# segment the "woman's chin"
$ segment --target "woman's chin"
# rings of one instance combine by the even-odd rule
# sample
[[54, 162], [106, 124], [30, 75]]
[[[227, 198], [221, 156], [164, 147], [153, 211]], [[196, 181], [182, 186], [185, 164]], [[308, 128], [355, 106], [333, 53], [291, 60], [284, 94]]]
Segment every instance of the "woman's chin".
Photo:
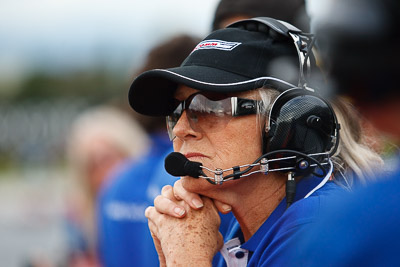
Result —
[[183, 176], [185, 177], [181, 177], [182, 185], [187, 191], [204, 195], [203, 192], [206, 192], [216, 186], [210, 183], [205, 179], [201, 178], [195, 178], [187, 176]]

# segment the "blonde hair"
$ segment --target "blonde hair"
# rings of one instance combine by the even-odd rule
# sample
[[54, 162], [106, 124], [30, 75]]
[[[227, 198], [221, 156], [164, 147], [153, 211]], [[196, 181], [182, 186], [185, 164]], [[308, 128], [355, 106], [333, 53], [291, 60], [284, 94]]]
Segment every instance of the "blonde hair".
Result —
[[[361, 126], [361, 118], [353, 106], [343, 98], [338, 97], [331, 104], [335, 112], [338, 121], [341, 126], [339, 143], [337, 151], [331, 158], [334, 165], [334, 172], [336, 175], [334, 180], [346, 187], [350, 188], [354, 185], [355, 179], [359, 183], [364, 184], [375, 179], [374, 173], [378, 172], [383, 169], [384, 162], [377, 152], [374, 151], [368, 143]], [[258, 110], [268, 118], [273, 102], [280, 94], [277, 90], [269, 88], [261, 88], [258, 91], [264, 105]]]
[[67, 155], [69, 160], [75, 168], [81, 169], [86, 164], [89, 159], [87, 154], [84, 150], [84, 144], [88, 142], [95, 137], [100, 136], [105, 139], [117, 150], [128, 158], [135, 158], [147, 151], [150, 141], [144, 129], [133, 119], [123, 111], [115, 107], [104, 105], [91, 108], [81, 113], [75, 120], [72, 125], [70, 133], [67, 142]]
[[371, 144], [367, 144], [367, 137], [364, 133], [361, 123], [362, 119], [354, 107], [347, 101], [343, 98], [339, 97], [333, 101], [332, 106], [335, 111], [338, 121], [341, 126], [339, 146], [336, 154], [332, 159], [336, 171], [344, 173], [345, 172], [344, 176], [347, 178], [348, 185], [352, 186], [356, 178], [361, 184], [365, 184], [370, 181], [375, 180], [375, 173], [383, 170], [384, 166], [383, 160], [378, 153], [371, 148]]

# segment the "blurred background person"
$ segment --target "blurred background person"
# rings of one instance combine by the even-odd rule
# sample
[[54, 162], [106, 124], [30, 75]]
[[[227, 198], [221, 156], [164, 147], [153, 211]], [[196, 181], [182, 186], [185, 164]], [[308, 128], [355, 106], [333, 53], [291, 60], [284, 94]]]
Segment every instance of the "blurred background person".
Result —
[[[349, 96], [362, 114], [383, 135], [388, 136], [396, 145], [400, 144], [400, 90], [398, 82], [400, 71], [398, 63], [400, 59], [399, 42], [400, 2], [396, 0], [338, 0], [330, 3], [331, 16], [319, 19], [314, 25], [317, 35], [321, 38], [320, 46], [333, 87], [339, 92]], [[329, 209], [325, 210], [319, 220], [306, 232], [293, 249], [292, 260], [293, 264], [307, 266], [398, 266], [398, 257], [400, 232], [399, 228], [400, 216], [398, 189], [400, 185], [400, 152], [396, 150], [389, 161], [392, 167], [388, 172], [376, 172], [379, 181], [357, 189], [353, 192], [330, 200]]]
[[288, 22], [304, 31], [308, 31], [309, 27], [309, 18], [306, 12], [304, 0], [288, 0], [284, 1], [274, 0], [269, 0], [265, 1], [261, 0], [220, 0], [215, 11], [212, 26], [212, 30], [215, 30], [223, 28], [232, 23], [238, 20], [256, 17], [270, 17]]
[[[363, 2], [356, 2], [352, 1], [348, 4], [344, 4], [340, 1], [326, 0], [319, 1], [313, 0], [306, 0], [306, 9], [310, 18], [311, 30], [315, 34], [318, 29], [322, 33], [321, 26], [339, 22], [341, 20], [347, 21], [353, 15], [351, 10], [361, 8], [367, 19], [361, 20], [354, 19], [350, 24], [354, 24], [353, 28], [345, 29], [345, 27], [328, 29], [326, 34], [318, 34], [316, 45], [320, 50], [320, 64], [324, 71], [327, 83], [324, 87], [331, 94], [335, 94], [344, 96], [344, 100], [352, 104], [358, 109], [363, 103], [363, 99], [368, 97], [363, 91], [366, 83], [374, 82], [375, 87], [381, 87], [382, 81], [391, 76], [393, 77], [394, 63], [389, 61], [384, 57], [372, 52], [373, 42], [377, 42], [378, 36], [380, 31], [379, 29], [386, 21], [370, 8], [366, 7]], [[365, 142], [378, 153], [387, 161], [396, 152], [399, 141], [390, 131], [384, 131], [369, 119], [361, 112], [360, 116], [361, 130], [365, 137]], [[340, 10], [341, 14], [334, 19], [331, 13], [333, 8], [336, 10]], [[361, 45], [358, 39], [362, 34], [364, 39], [367, 45]], [[366, 55], [370, 53], [364, 60], [360, 60], [359, 56], [362, 52]], [[351, 88], [356, 91], [351, 94], [345, 88]], [[351, 31], [360, 31], [352, 36]], [[378, 75], [380, 79], [374, 79], [374, 77]], [[375, 93], [377, 98], [379, 99], [379, 94]], [[370, 30], [366, 25], [371, 26]], [[380, 90], [387, 90], [384, 87]], [[376, 43], [377, 46], [381, 44]]]
[[[172, 184], [176, 178], [169, 175], [164, 168], [164, 157], [172, 151], [172, 145], [168, 137], [165, 127], [166, 123], [164, 117], [148, 118], [142, 115], [134, 114], [146, 129], [151, 141], [151, 145], [147, 151], [141, 155], [139, 160], [125, 165], [122, 170], [114, 174], [109, 183], [105, 184], [99, 197], [98, 220], [99, 249], [101, 257], [101, 261], [104, 266], [158, 266], [158, 259], [147, 224], [147, 220], [144, 215], [145, 208], [152, 203], [155, 196], [161, 192], [161, 188], [167, 184]], [[139, 72], [154, 68], [176, 67], [180, 65], [184, 59], [198, 43], [199, 39], [185, 34], [181, 34], [166, 40], [153, 48], [148, 55], [145, 63]]]
[[100, 188], [125, 161], [136, 161], [149, 149], [150, 141], [144, 129], [126, 112], [110, 105], [103, 105], [90, 108], [82, 112], [73, 122], [67, 142], [67, 151], [73, 182], [67, 204], [66, 225], [69, 248], [68, 262], [69, 266], [98, 266], [95, 213], [95, 203]]

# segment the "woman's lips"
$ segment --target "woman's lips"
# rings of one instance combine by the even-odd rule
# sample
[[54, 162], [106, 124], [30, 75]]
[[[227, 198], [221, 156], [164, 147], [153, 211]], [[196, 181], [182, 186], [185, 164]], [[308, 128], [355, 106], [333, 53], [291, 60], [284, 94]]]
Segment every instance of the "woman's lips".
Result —
[[193, 158], [198, 158], [207, 157], [204, 154], [195, 152], [190, 152], [183, 155], [188, 159]]

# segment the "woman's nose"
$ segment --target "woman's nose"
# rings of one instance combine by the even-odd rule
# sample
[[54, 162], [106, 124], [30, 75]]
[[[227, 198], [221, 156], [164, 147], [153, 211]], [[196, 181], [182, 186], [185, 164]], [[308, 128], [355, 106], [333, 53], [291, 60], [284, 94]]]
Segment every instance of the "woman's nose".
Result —
[[191, 127], [190, 123], [186, 110], [182, 113], [182, 114], [177, 123], [173, 129], [173, 132], [175, 136], [181, 139], [195, 138], [199, 138], [202, 134], [200, 132], [196, 131]]

